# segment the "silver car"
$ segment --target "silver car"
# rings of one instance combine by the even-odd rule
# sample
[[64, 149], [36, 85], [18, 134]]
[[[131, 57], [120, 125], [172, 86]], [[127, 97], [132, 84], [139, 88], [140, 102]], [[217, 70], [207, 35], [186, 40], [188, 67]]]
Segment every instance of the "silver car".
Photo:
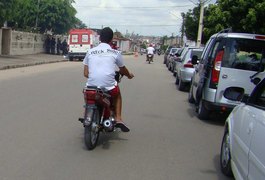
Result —
[[172, 61], [175, 54], [176, 52], [177, 54], [177, 51], [181, 48], [171, 48], [168, 55], [167, 56], [166, 65], [168, 68], [171, 64], [171, 60]]
[[[234, 175], [235, 179], [239, 179], [258, 180], [265, 179], [265, 145], [264, 141], [265, 137], [265, 78], [256, 87], [248, 99], [245, 99], [240, 105], [236, 106], [230, 114], [225, 123], [224, 135], [221, 147], [220, 160], [220, 164], [222, 172], [226, 175], [230, 176]], [[244, 96], [239, 92], [234, 92], [233, 96], [227, 97], [232, 100], [239, 100]]]
[[191, 80], [192, 77], [195, 70], [193, 65], [192, 62], [192, 57], [195, 56], [200, 57], [203, 51], [203, 48], [191, 47], [185, 47], [183, 51], [181, 56], [175, 60], [175, 66], [176, 84], [178, 85], [178, 89], [181, 91], [185, 90], [186, 87], [190, 84]]
[[239, 33], [235, 33], [227, 31], [223, 31], [212, 36], [207, 43], [200, 59], [197, 59], [195, 55], [192, 61], [194, 65], [196, 64], [195, 70], [193, 76], [188, 98], [189, 102], [195, 102], [195, 106], [198, 113], [198, 117], [201, 119], [208, 119], [210, 114], [213, 112], [221, 112], [224, 114], [230, 113], [235, 106], [240, 103], [237, 101], [229, 100], [224, 94], [227, 90], [232, 97], [234, 91], [242, 92], [247, 96], [251, 93], [257, 83], [265, 77], [264, 67], [265, 69], [265, 35]]

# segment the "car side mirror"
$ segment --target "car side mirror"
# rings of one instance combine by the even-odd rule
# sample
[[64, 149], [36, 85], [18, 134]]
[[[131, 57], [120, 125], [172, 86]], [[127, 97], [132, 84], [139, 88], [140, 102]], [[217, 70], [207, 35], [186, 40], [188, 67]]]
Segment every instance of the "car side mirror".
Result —
[[240, 87], [230, 87], [226, 89], [225, 88], [224, 94], [223, 94], [225, 98], [229, 99], [227, 100], [238, 101], [242, 101], [244, 98], [244, 89]]
[[194, 65], [198, 64], [198, 56], [194, 55], [192, 57], [192, 64]]
[[255, 79], [251, 79], [251, 82], [255, 85], [260, 84], [258, 83], [262, 80], [259, 78], [253, 78]]
[[180, 57], [180, 54], [179, 53], [175, 53], [176, 58], [177, 57]]

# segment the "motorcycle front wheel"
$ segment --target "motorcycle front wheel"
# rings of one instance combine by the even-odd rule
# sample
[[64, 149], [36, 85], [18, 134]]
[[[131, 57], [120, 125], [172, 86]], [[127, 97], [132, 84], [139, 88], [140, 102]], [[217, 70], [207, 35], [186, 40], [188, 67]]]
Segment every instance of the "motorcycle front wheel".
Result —
[[92, 150], [96, 147], [99, 136], [100, 130], [100, 119], [99, 110], [94, 108], [92, 116], [92, 121], [90, 125], [89, 126], [85, 126], [84, 133], [84, 138], [85, 144], [88, 150]]

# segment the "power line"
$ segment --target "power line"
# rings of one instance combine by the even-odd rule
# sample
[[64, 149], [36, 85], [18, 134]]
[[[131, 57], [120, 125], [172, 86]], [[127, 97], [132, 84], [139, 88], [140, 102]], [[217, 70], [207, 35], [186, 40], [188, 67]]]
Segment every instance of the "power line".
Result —
[[74, 7], [78, 7], [92, 8], [103, 9], [117, 9], [121, 8], [128, 9], [126, 8], [135, 9], [157, 9], [172, 8], [190, 7], [192, 5], [182, 5], [168, 6], [164, 6], [150, 7], [146, 7], [148, 6], [144, 7], [128, 6], [121, 7], [107, 6], [102, 7], [98, 6], [82, 5], [84, 6], [82, 6], [78, 5]]
[[188, 0], [195, 5], [198, 5], [198, 3], [196, 3], [191, 0]]

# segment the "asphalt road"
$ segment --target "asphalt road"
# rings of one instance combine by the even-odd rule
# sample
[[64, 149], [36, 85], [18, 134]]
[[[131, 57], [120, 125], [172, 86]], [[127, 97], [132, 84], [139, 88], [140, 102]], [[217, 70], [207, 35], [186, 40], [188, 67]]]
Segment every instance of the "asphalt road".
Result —
[[147, 64], [144, 60], [144, 55], [137, 58], [130, 56], [125, 56], [125, 62], [128, 68], [135, 74], [135, 78], [131, 80], [123, 78], [120, 86], [123, 98], [123, 118], [132, 130], [128, 133], [119, 132], [104, 134], [100, 137], [98, 147], [92, 151], [86, 151], [83, 140], [83, 127], [77, 119], [83, 115], [83, 99], [81, 91], [85, 81], [82, 75], [82, 62], [65, 62], [13, 69], [0, 71], [0, 180], [92, 180], [112, 179], [119, 180], [215, 180], [223, 180], [228, 179], [221, 174], [219, 166], [219, 154], [224, 121], [219, 119], [208, 121], [202, 121], [197, 118], [193, 107], [187, 102], [187, 93], [178, 91], [174, 83], [174, 78], [161, 61], [164, 56], [156, 56], [154, 64]]

